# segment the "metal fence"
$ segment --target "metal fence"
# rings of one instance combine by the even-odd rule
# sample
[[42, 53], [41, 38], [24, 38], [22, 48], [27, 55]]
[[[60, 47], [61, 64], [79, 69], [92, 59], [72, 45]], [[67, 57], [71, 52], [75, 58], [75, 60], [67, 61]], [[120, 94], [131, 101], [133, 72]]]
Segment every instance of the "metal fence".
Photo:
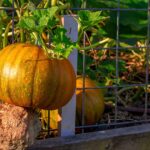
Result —
[[[120, 51], [125, 51], [129, 49], [134, 49], [145, 48], [146, 50], [145, 55], [146, 53], [145, 60], [145, 82], [136, 84], [114, 84], [111, 86], [100, 86], [96, 88], [102, 88], [113, 89], [115, 94], [115, 109], [114, 116], [111, 121], [104, 122], [100, 122], [100, 124], [98, 124], [91, 126], [86, 126], [82, 125], [81, 128], [87, 128], [94, 127], [98, 129], [99, 130], [114, 128], [118, 127], [122, 127], [144, 123], [148, 123], [150, 121], [149, 118], [148, 112], [149, 112], [148, 108], [149, 96], [148, 87], [149, 89], [149, 46], [150, 20], [150, 16], [149, 11], [150, 1], [147, 2], [148, 6], [147, 8], [121, 8], [120, 5], [121, 0], [118, 0], [118, 7], [116, 8], [89, 8], [88, 10], [104, 11], [115, 11], [116, 13], [116, 46], [114, 47], [109, 47], [105, 48], [103, 47], [99, 47], [96, 49], [97, 51], [101, 50], [114, 50], [115, 52], [115, 58], [116, 74], [115, 78], [118, 82], [120, 77], [119, 70], [119, 59], [120, 59], [119, 55]], [[147, 40], [146, 38], [147, 43], [143, 46], [138, 47], [134, 45], [135, 46], [126, 46], [124, 47], [120, 46], [120, 28], [121, 30], [120, 23], [121, 17], [120, 17], [122, 12], [129, 12], [133, 13], [137, 11], [143, 12], [147, 12]], [[144, 108], [140, 107], [135, 108], [131, 107], [127, 107], [125, 108], [118, 106], [119, 99], [118, 92], [120, 88], [127, 88], [128, 86], [130, 90], [130, 87], [141, 87], [145, 88], [144, 103]], [[134, 111], [136, 114], [136, 111], [142, 113], [142, 115], [137, 119], [120, 119], [118, 116], [120, 111], [124, 111], [133, 113]], [[85, 68], [86, 64], [85, 53], [83, 56], [83, 77], [87, 76], [86, 75]], [[80, 10], [76, 8], [75, 8], [72, 10]], [[86, 7], [84, 10], [86, 10], [88, 9]]]
[[[105, 112], [105, 117], [95, 124], [91, 125], [84, 125], [84, 105], [82, 107], [82, 126], [75, 126], [75, 101], [76, 97], [75, 95], [69, 104], [68, 104], [61, 110], [62, 114], [62, 120], [60, 130], [61, 136], [71, 135], [75, 133], [75, 129], [81, 129], [81, 133], [91, 131], [111, 129], [119, 127], [124, 127], [128, 126], [141, 124], [150, 122], [149, 112], [150, 114], [149, 105], [149, 101], [150, 103], [149, 96], [149, 56], [150, 48], [149, 50], [150, 34], [150, 0], [147, 1], [147, 8], [121, 8], [120, 4], [122, 0], [118, 0], [118, 6], [114, 8], [72, 8], [71, 10], [75, 12], [82, 10], [100, 11], [104, 12], [107, 11], [116, 13], [116, 19], [115, 38], [115, 42], [116, 40], [115, 46], [109, 47], [103, 47], [101, 46], [94, 49], [95, 52], [102, 51], [113, 51], [114, 56], [113, 57], [115, 61], [115, 75], [114, 80], [117, 81], [110, 85], [102, 85], [94, 87], [85, 88], [85, 78], [87, 74], [86, 69], [86, 64], [88, 60], [86, 60], [86, 52], [84, 51], [81, 53], [82, 57], [82, 61], [83, 93], [83, 104], [84, 104], [85, 92], [86, 89], [107, 89], [107, 92], [114, 93], [115, 97], [114, 102], [114, 112]], [[145, 41], [146, 41], [146, 44], [141, 46], [134, 45], [120, 46], [121, 38], [120, 40], [120, 35], [121, 25], [120, 27], [121, 15], [122, 13], [129, 12], [132, 14], [137, 11], [143, 13], [147, 13], [147, 33]], [[132, 50], [141, 49], [145, 49], [144, 62], [145, 69], [144, 76], [144, 82], [133, 83], [121, 84], [119, 83], [120, 77], [120, 69], [119, 71], [120, 66], [119, 62], [121, 57], [120, 58], [120, 53], [125, 52], [132, 49]], [[142, 98], [142, 104], [140, 103], [137, 107], [123, 106], [119, 104], [121, 100], [121, 98], [125, 97], [127, 93], [124, 90], [124, 88], [128, 89], [134, 93], [134, 90], [139, 88], [140, 86], [144, 92], [143, 97], [139, 96], [139, 102]], [[15, 43], [14, 36], [14, 14], [15, 16], [14, 0], [13, 0], [11, 8], [4, 7], [0, 7], [0, 11], [1, 10], [11, 11], [12, 17], [12, 43]], [[77, 35], [77, 26], [72, 24], [67, 21], [74, 21], [69, 18], [68, 20], [67, 16], [64, 25], [68, 29], [73, 26], [74, 32], [69, 35], [74, 41], [76, 41]], [[73, 63], [76, 70], [77, 70], [77, 52], [75, 51], [72, 55], [70, 59]], [[49, 125], [50, 119], [48, 121], [48, 128], [42, 132], [48, 132], [48, 136], [54, 131], [50, 129]], [[83, 40], [83, 46], [87, 45], [86, 44], [86, 35], [84, 35]], [[121, 97], [118, 94], [121, 89], [125, 94]], [[136, 114], [136, 117], [124, 117], [124, 115], [133, 115]], [[50, 117], [50, 113], [48, 111], [48, 117]], [[137, 115], [138, 112], [141, 115]], [[120, 117], [122, 113], [123, 117]], [[81, 90], [80, 88], [76, 90]], [[138, 106], [141, 104], [141, 107]], [[133, 63], [137, 63], [136, 61]], [[130, 99], [130, 97], [127, 98]], [[133, 72], [134, 74], [134, 69]], [[144, 98], [144, 103], [143, 101]]]

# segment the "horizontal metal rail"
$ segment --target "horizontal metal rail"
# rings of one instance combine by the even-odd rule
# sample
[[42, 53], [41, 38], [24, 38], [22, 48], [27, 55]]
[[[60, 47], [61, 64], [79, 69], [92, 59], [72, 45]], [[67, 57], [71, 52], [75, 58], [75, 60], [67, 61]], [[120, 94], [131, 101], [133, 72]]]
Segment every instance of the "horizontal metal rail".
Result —
[[[113, 122], [109, 123], [103, 123], [94, 125], [90, 125], [76, 126], [76, 129], [83, 129], [94, 128], [98, 128], [100, 131], [100, 129], [104, 130], [109, 128], [112, 129], [112, 128], [120, 126], [120, 127], [133, 126], [137, 125], [142, 124], [150, 123], [150, 119], [142, 120], [136, 120], [132, 119], [127, 121], [119, 119], [117, 119], [116, 122], [114, 120], [110, 120]], [[49, 130], [43, 129], [42, 132], [46, 132], [50, 131], [48, 132], [52, 131], [56, 131], [59, 129], [51, 129]]]
[[[148, 120], [135, 120], [127, 121], [121, 120], [117, 120], [116, 119], [116, 123], [115, 121], [112, 123], [107, 123], [94, 125], [90, 125], [84, 126], [85, 125], [81, 126], [77, 126], [76, 129], [78, 129], [85, 128], [83, 129], [88, 128], [98, 128], [96, 127], [103, 128], [108, 128], [109, 127], [110, 128], [120, 126], [135, 125], [141, 124], [150, 123], [150, 119], [146, 119]], [[121, 121], [119, 122], [117, 122], [117, 121]]]
[[[87, 89], [89, 90], [92, 89], [90, 90], [95, 89], [99, 89], [110, 88], [114, 89], [112, 88], [118, 88], [131, 87], [143, 87], [143, 88], [147, 85], [145, 84], [126, 84], [122, 85], [118, 85], [106, 86], [102, 86], [90, 87], [86, 87], [83, 89]], [[77, 90], [81, 90], [84, 88], [77, 88]]]
[[147, 11], [150, 9], [144, 8], [71, 8], [71, 10], [77, 10], [75, 11], [84, 10], [99, 11]]
[[[149, 11], [149, 9], [145, 8], [71, 8], [67, 10], [71, 10], [78, 11], [80, 10], [84, 10], [99, 11]], [[17, 10], [20, 8], [6, 7], [0, 7], [0, 10]], [[38, 9], [45, 9], [43, 8], [35, 8]]]
[[[137, 49], [143, 49], [150, 48], [150, 46], [139, 46], [141, 47], [135, 46], [129, 46], [123, 47], [119, 46], [118, 49], [119, 50], [124, 50]], [[95, 48], [94, 49], [95, 50], [116, 50], [116, 47], [97, 47]], [[94, 48], [90, 48], [92, 49]]]

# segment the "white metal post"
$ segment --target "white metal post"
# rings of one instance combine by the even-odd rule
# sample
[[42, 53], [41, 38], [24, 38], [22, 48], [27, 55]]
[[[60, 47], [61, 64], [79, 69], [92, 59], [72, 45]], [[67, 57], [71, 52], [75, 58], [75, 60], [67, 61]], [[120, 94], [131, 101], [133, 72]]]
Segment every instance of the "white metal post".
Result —
[[[62, 121], [60, 123], [59, 128], [59, 132], [60, 136], [67, 136], [74, 135], [75, 133], [75, 123], [76, 107], [76, 95], [75, 92], [70, 102], [61, 109], [61, 113]], [[75, 21], [75, 16], [67, 15], [65, 15], [63, 19], [64, 27], [66, 28], [67, 32], [67, 36], [74, 42], [76, 42], [78, 38], [78, 24], [76, 20]], [[77, 72], [77, 51], [75, 48], [69, 57], [69, 59], [72, 64], [74, 68], [75, 72]]]

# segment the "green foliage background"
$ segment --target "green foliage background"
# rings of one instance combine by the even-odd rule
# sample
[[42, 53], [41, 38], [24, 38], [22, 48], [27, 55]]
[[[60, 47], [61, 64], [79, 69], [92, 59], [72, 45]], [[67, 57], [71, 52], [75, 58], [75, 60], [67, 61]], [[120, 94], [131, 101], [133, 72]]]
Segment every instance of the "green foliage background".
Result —
[[[103, 44], [101, 44], [101, 47], [108, 48], [110, 47], [115, 48], [116, 44], [117, 19], [118, 11], [106, 10], [97, 12], [92, 16], [88, 15], [88, 11], [84, 13], [80, 14], [81, 13], [75, 10], [72, 10], [72, 14], [73, 13], [80, 15], [85, 21], [81, 22], [81, 27], [79, 33], [79, 39], [82, 44], [82, 35], [80, 38], [80, 34], [84, 32], [85, 29], [88, 30], [89, 39], [92, 44], [98, 40], [104, 40], [109, 37], [109, 40]], [[137, 41], [146, 41], [147, 37], [147, 31], [148, 21], [147, 10], [139, 10], [133, 11], [127, 10], [129, 11], [120, 11], [119, 22], [119, 46], [124, 47], [132, 46], [136, 45]], [[148, 6], [148, 0], [120, 0], [120, 4], [118, 4], [118, 0], [79, 0], [74, 1], [70, 0], [55, 0], [57, 6], [62, 6], [63, 4], [70, 3], [70, 9], [75, 8], [105, 8], [115, 9], [119, 7], [126, 9], [136, 9], [141, 8], [146, 9]], [[100, 74], [103, 80], [106, 76], [110, 77], [115, 76], [115, 70], [116, 64], [115, 60], [106, 60], [100, 63], [100, 66], [93, 69], [90, 64], [95, 64], [95, 60], [90, 56], [88, 52], [86, 52], [86, 72], [91, 78], [96, 79]], [[47, 8], [52, 6], [52, 0], [18, 0], [17, 3], [18, 6], [15, 5], [15, 7], [23, 8], [25, 3], [28, 3], [27, 9], [31, 10], [35, 7], [42, 8], [48, 7]], [[0, 48], [4, 47], [3, 46], [3, 35], [7, 26], [11, 19], [11, 11], [8, 11], [0, 9]], [[12, 0], [2, 0], [0, 3], [0, 7], [12, 7]], [[82, 53], [79, 53], [78, 66], [78, 73], [82, 75], [82, 60], [83, 58]], [[125, 71], [125, 63], [122, 59], [120, 62], [119, 60], [120, 71]], [[99, 51], [97, 56], [101, 57], [104, 55], [103, 51]], [[101, 16], [102, 20], [100, 24], [96, 21], [96, 17], [99, 20]], [[18, 20], [17, 11], [15, 14], [15, 20]], [[69, 12], [66, 11], [61, 11], [61, 14], [65, 14]], [[96, 27], [93, 29], [93, 25]], [[11, 32], [11, 27], [10, 30]]]

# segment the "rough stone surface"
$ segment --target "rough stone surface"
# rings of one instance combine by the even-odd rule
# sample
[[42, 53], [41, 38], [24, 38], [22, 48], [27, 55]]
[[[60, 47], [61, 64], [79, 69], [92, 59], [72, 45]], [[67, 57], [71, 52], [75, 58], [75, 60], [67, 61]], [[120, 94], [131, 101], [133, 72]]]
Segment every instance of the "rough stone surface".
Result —
[[32, 110], [8, 104], [0, 104], [0, 150], [25, 150], [26, 148], [34, 143], [35, 139], [39, 132], [41, 128], [41, 125], [36, 112]]

